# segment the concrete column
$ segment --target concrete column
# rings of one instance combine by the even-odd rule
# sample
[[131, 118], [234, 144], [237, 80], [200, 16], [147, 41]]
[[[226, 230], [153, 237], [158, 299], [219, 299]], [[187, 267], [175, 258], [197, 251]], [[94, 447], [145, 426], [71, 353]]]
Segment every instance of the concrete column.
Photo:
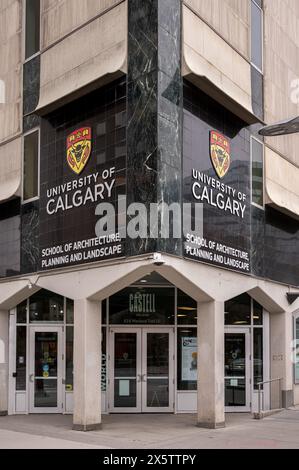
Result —
[[[282, 378], [282, 403], [279, 404], [283, 407], [287, 407], [292, 406], [294, 401], [293, 394], [293, 374], [292, 351], [293, 327], [292, 313], [288, 312], [277, 314], [270, 314], [270, 373], [271, 379]], [[277, 408], [279, 405], [278, 384], [273, 383], [271, 387], [271, 403], [272, 407]]]
[[214, 429], [225, 426], [224, 401], [224, 302], [198, 303], [198, 318], [197, 322], [198, 328], [198, 426], [208, 428]]
[[73, 424], [73, 430], [88, 431], [101, 428], [101, 302], [92, 302], [86, 299], [74, 301], [74, 401]]
[[9, 326], [9, 315], [7, 311], [0, 311], [0, 415], [7, 415], [8, 411], [8, 348]]

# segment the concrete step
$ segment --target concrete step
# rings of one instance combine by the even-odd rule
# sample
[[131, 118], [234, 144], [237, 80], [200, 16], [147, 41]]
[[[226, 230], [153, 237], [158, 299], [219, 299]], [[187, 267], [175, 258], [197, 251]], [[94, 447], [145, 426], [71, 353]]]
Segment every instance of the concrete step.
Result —
[[284, 411], [284, 408], [280, 408], [282, 409], [276, 409], [264, 411], [260, 412], [261, 413], [257, 412], [253, 413], [253, 419], [255, 419], [260, 420], [273, 415], [281, 412]]

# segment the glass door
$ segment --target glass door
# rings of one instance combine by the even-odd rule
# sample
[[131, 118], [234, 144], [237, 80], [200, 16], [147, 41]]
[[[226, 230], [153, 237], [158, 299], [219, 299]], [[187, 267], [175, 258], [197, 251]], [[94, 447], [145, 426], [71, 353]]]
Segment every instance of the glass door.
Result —
[[173, 347], [173, 329], [167, 328], [152, 329], [148, 328], [111, 328], [110, 333], [110, 374], [109, 408], [111, 412], [127, 413], [160, 412], [174, 412], [174, 379], [173, 370], [174, 366]]
[[250, 403], [250, 333], [249, 329], [236, 329], [232, 328], [225, 331], [225, 406], [227, 412], [232, 411], [247, 412], [251, 410]]
[[142, 406], [143, 412], [170, 412], [174, 411], [174, 378], [172, 373], [174, 364], [173, 345], [173, 330], [168, 328], [159, 330], [151, 329], [143, 329], [143, 360], [142, 383]]
[[29, 379], [29, 409], [30, 413], [60, 413], [63, 411], [62, 400], [62, 343], [61, 345], [62, 329], [59, 327], [32, 327], [30, 330], [30, 356]]
[[141, 329], [124, 329], [110, 329], [111, 346], [110, 361], [111, 366], [107, 369], [111, 371], [110, 382], [110, 403], [112, 412], [141, 412]]

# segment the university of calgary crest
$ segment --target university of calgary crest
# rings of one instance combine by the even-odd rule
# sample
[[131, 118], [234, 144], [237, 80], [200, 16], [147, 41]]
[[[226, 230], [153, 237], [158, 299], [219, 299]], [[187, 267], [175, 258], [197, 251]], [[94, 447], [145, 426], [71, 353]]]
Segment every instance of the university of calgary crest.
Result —
[[215, 170], [219, 178], [222, 179], [227, 173], [230, 167], [231, 160], [230, 153], [230, 145], [229, 141], [226, 137], [219, 133], [215, 131], [210, 131], [210, 149], [211, 159]]
[[92, 132], [90, 127], [84, 127], [86, 128], [81, 128], [75, 131], [67, 137], [67, 160], [68, 164], [73, 171], [78, 175], [82, 172], [86, 165], [89, 159], [91, 152], [91, 145]]

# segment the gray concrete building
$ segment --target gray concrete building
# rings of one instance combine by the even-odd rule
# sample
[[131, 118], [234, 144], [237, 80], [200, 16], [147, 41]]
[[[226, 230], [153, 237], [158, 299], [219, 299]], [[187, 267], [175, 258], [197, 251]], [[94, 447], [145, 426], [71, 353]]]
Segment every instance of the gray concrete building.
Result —
[[73, 429], [90, 430], [100, 427], [103, 413], [197, 413], [198, 426], [216, 428], [225, 425], [225, 412], [257, 412], [299, 404], [299, 375], [297, 345], [299, 338], [299, 135], [264, 138], [258, 132], [266, 124], [299, 115], [299, 3], [293, 0], [1, 0], [0, 9], [0, 414], [58, 413], [73, 414]]

